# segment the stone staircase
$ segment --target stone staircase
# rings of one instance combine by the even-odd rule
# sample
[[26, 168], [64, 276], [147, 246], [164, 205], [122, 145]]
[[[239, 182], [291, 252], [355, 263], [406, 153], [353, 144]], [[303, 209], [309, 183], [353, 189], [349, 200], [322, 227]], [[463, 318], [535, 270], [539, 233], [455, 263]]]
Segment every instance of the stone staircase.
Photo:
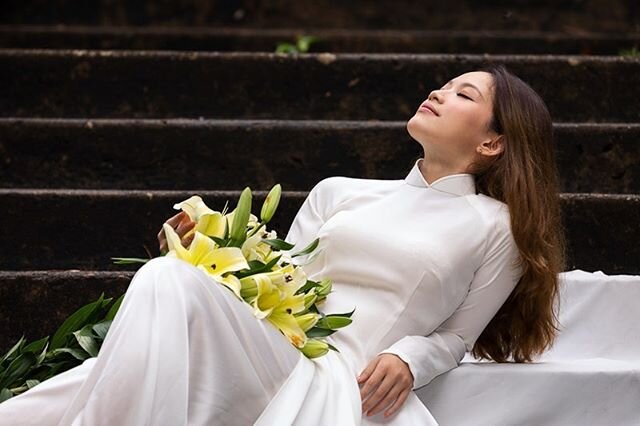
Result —
[[[142, 257], [157, 254], [156, 234], [164, 220], [176, 213], [171, 206], [197, 192], [214, 208], [221, 209], [227, 199], [234, 203], [243, 187], [250, 185], [260, 203], [273, 183], [282, 183], [284, 194], [274, 227], [283, 237], [309, 189], [322, 178], [335, 175], [391, 179], [403, 178], [421, 151], [404, 126], [428, 93], [454, 76], [477, 68], [487, 62], [500, 62], [531, 85], [545, 99], [554, 120], [565, 223], [569, 245], [569, 269], [600, 270], [610, 274], [640, 274], [640, 56], [621, 55], [621, 51], [640, 47], [640, 23], [638, 3], [632, 0], [535, 2], [522, 0], [513, 8], [498, 0], [483, 2], [481, 11], [465, 0], [417, 9], [411, 1], [382, 1], [356, 10], [309, 1], [277, 1], [263, 7], [250, 2], [147, 2], [101, 1], [96, 8], [72, 8], [61, 0], [46, 2], [32, 0], [8, 5], [0, 18], [0, 185], [0, 353], [25, 333], [30, 341], [53, 332], [66, 316], [101, 293], [114, 297], [124, 292], [136, 268], [111, 264], [111, 256]], [[272, 54], [278, 42], [290, 42], [300, 33], [319, 36], [308, 54]]]

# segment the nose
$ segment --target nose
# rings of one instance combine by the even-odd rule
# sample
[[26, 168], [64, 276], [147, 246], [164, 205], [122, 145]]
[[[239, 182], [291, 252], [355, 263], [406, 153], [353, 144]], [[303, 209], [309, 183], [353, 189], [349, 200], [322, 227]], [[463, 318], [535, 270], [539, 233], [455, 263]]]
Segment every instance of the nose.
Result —
[[437, 98], [438, 102], [441, 102], [441, 98], [440, 97], [441, 95], [439, 91], [437, 90], [435, 90], [431, 92], [428, 97], [427, 100], [432, 101]]

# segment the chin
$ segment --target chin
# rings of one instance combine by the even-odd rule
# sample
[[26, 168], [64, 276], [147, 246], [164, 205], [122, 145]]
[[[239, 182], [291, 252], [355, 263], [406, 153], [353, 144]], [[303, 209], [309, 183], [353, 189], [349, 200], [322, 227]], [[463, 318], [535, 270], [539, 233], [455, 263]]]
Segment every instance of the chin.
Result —
[[421, 140], [425, 140], [428, 136], [428, 132], [427, 125], [426, 127], [416, 115], [407, 121], [406, 127], [407, 131], [411, 137], [422, 144]]

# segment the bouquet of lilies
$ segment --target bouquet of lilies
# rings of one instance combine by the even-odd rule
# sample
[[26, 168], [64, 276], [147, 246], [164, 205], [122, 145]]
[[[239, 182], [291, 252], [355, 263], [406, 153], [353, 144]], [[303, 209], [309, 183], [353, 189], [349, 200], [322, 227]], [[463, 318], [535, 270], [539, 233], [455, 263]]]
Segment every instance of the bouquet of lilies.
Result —
[[[196, 225], [186, 236], [196, 233], [188, 247], [183, 246], [180, 238], [171, 226], [163, 224], [169, 250], [160, 254], [178, 258], [196, 266], [213, 278], [212, 285], [222, 285], [232, 291], [235, 296], [249, 305], [257, 318], [267, 320], [279, 329], [297, 349], [309, 358], [319, 357], [336, 348], [323, 339], [340, 328], [351, 324], [351, 313], [326, 315], [318, 309], [331, 291], [332, 283], [328, 278], [317, 281], [308, 279], [302, 267], [317, 255], [318, 238], [298, 253], [289, 253], [294, 245], [277, 238], [276, 232], [263, 229], [273, 216], [279, 203], [281, 192], [280, 185], [276, 185], [269, 193], [262, 207], [260, 219], [251, 214], [251, 191], [247, 187], [242, 193], [236, 209], [230, 213], [213, 211], [196, 195], [175, 205], [176, 209], [185, 211]], [[80, 308], [66, 319], [51, 338], [47, 337], [28, 343], [24, 336], [0, 359], [0, 403], [24, 391], [97, 355], [123, 299], [124, 293], [115, 302], [101, 295], [99, 299]], [[145, 263], [151, 259], [129, 258], [111, 258], [118, 264]], [[306, 257], [306, 262], [297, 261]]]
[[[241, 300], [251, 306], [253, 314], [259, 319], [266, 319], [281, 331], [296, 348], [309, 358], [319, 357], [336, 348], [323, 338], [350, 324], [353, 312], [325, 315], [318, 307], [322, 305], [331, 291], [332, 283], [330, 279], [315, 281], [308, 279], [302, 266], [312, 260], [319, 242], [317, 238], [298, 253], [288, 253], [295, 245], [278, 238], [275, 230], [267, 231], [266, 226], [272, 218], [280, 201], [281, 185], [275, 185], [268, 194], [261, 209], [260, 220], [251, 213], [252, 194], [249, 187], [242, 191], [236, 209], [228, 214], [226, 204], [222, 211], [214, 211], [206, 205], [199, 195], [195, 195], [173, 206], [177, 210], [183, 210], [196, 225], [184, 237], [196, 233], [188, 247], [184, 247], [179, 236], [171, 226], [165, 223], [163, 227], [167, 240], [168, 251], [160, 254], [178, 258], [199, 268]], [[145, 262], [149, 259], [113, 258], [119, 264]], [[303, 263], [296, 260], [307, 257], [307, 261]]]

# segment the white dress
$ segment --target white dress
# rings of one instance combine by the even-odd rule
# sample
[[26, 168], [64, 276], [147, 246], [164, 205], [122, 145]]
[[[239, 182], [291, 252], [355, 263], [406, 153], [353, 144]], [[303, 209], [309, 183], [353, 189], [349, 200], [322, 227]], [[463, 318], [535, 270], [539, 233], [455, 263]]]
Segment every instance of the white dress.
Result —
[[319, 254], [305, 269], [310, 278], [330, 277], [334, 288], [322, 310], [326, 313], [350, 312], [354, 307], [353, 323], [328, 338], [340, 350], [312, 360], [303, 356], [269, 322], [254, 318], [248, 305], [193, 266], [174, 258], [156, 258], [138, 269], [98, 356], [0, 405], [0, 425], [290, 425], [438, 425], [435, 419], [413, 391], [399, 410], [390, 417], [362, 415], [357, 375], [379, 353], [394, 353], [407, 362], [415, 379], [413, 390], [428, 384], [433, 378], [457, 366], [515, 286], [521, 274], [518, 251], [511, 234], [508, 207], [503, 203], [476, 192], [473, 174], [447, 175], [429, 184], [419, 170], [419, 158], [405, 179], [387, 180], [329, 177], [314, 186], [294, 219], [286, 239], [297, 244], [294, 251], [320, 236]]

